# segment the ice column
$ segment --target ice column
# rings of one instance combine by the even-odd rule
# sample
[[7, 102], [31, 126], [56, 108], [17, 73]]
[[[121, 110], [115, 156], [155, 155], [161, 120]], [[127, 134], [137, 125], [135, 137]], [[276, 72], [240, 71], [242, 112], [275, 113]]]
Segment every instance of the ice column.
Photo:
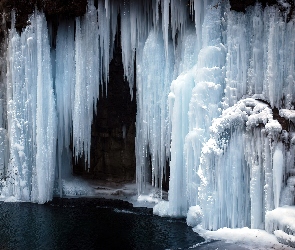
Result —
[[[171, 91], [169, 95], [169, 108], [171, 116], [171, 124], [172, 128], [171, 137], [171, 152], [170, 171], [171, 175], [169, 184], [170, 188], [169, 193], [169, 214], [173, 216], [182, 216], [186, 214], [189, 206], [196, 206], [198, 192], [199, 180], [197, 174], [202, 147], [209, 135], [209, 127], [213, 119], [219, 115], [221, 104], [224, 82], [225, 48], [222, 42], [221, 7], [210, 10], [204, 20], [202, 31], [202, 48], [198, 48], [196, 43], [195, 50], [199, 52], [194, 65], [190, 70], [186, 69], [171, 85]], [[192, 60], [191, 55], [184, 53], [183, 62]], [[184, 35], [184, 40], [187, 45], [191, 43], [186, 38], [195, 39], [195, 37]]]
[[[32, 199], [34, 202], [43, 203], [51, 199], [53, 194], [54, 172], [55, 168], [56, 140], [57, 136], [56, 134], [57, 120], [55, 106], [55, 100], [53, 88], [52, 69], [51, 64], [50, 51], [46, 19], [44, 14], [36, 15], [37, 51], [37, 62], [38, 66], [37, 75], [37, 100], [36, 123], [36, 140], [37, 144], [36, 159], [36, 173], [38, 189], [38, 193], [32, 192]], [[33, 186], [34, 184], [34, 178], [33, 180]]]
[[[170, 54], [168, 59], [165, 58], [164, 45], [162, 34], [160, 30], [151, 30], [151, 31], [145, 43], [142, 54], [138, 52], [137, 75], [137, 105], [138, 111], [136, 119], [136, 150], [137, 180], [139, 192], [144, 192], [144, 186], [152, 180], [152, 184], [157, 187], [161, 187], [163, 175], [163, 171], [166, 165], [167, 156], [166, 149], [169, 148], [170, 140], [168, 129], [168, 121], [167, 98], [169, 91], [169, 87], [172, 80], [174, 59], [173, 54]], [[149, 177], [149, 164], [151, 164], [152, 170], [152, 176]], [[149, 163], [149, 154], [151, 158]]]
[[47, 25], [44, 14], [36, 13], [30, 19], [31, 25], [26, 28], [19, 37], [13, 26], [10, 32], [8, 54], [8, 79], [7, 93], [8, 115], [8, 123], [10, 155], [9, 164], [6, 174], [6, 184], [2, 191], [2, 195], [8, 196], [12, 195], [21, 200], [30, 200], [34, 202], [43, 203], [52, 199], [54, 178], [56, 145], [56, 115], [50, 54]]

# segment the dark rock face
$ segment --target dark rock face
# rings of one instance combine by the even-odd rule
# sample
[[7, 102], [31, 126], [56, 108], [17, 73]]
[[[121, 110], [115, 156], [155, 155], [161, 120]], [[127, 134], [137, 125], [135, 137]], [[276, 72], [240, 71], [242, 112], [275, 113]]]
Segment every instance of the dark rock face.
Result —
[[[9, 25], [10, 19], [10, 12], [14, 9], [16, 13], [16, 27], [20, 32], [27, 24], [28, 16], [33, 13], [34, 9], [43, 10], [47, 18], [52, 19], [58, 19], [71, 18], [81, 16], [86, 12], [87, 4], [87, 0], [0, 0], [0, 9], [1, 13], [7, 13], [6, 21]], [[251, 5], [254, 5], [257, 1], [262, 3], [263, 6], [276, 4], [278, 0], [248, 0], [242, 1], [230, 0], [231, 8], [232, 10], [244, 12], [247, 7]], [[292, 0], [288, 0], [292, 7], [294, 7], [294, 3]], [[97, 0], [95, 1], [97, 4]]]
[[107, 95], [100, 96], [97, 107], [97, 115], [93, 121], [92, 130], [91, 155], [91, 164], [93, 171], [94, 177], [101, 179], [110, 179], [116, 181], [129, 181], [135, 179], [135, 168], [136, 164], [135, 159], [135, 131], [136, 107], [135, 92], [133, 100], [131, 100], [130, 91], [128, 82], [124, 81], [124, 75], [121, 54], [121, 49], [117, 48], [115, 52], [114, 57], [110, 64], [110, 71], [109, 82], [107, 88]]
[[1, 13], [6, 13], [7, 15], [5, 18], [9, 27], [10, 19], [10, 13], [14, 8], [16, 16], [15, 25], [16, 29], [20, 31], [25, 27], [26, 27], [28, 18], [34, 11], [36, 9], [43, 10], [45, 14], [48, 19], [58, 19], [71, 18], [83, 15], [86, 11], [87, 4], [87, 0], [74, 0], [76, 1], [70, 0], [0, 0], [0, 9]]

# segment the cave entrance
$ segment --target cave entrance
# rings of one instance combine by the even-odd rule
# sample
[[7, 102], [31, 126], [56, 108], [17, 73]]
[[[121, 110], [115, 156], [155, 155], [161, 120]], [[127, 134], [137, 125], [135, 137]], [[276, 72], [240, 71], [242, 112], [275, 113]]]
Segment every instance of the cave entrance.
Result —
[[100, 86], [100, 95], [97, 104], [97, 114], [94, 115], [91, 132], [91, 149], [90, 170], [86, 172], [84, 160], [80, 159], [77, 163], [73, 165], [73, 174], [110, 182], [129, 182], [135, 180], [136, 167], [135, 152], [135, 141], [136, 131], [135, 127], [136, 115], [136, 104], [135, 85], [133, 89], [133, 99], [131, 99], [129, 83], [125, 80], [122, 59], [121, 41], [117, 38], [121, 36], [116, 35], [113, 58], [110, 63], [109, 74], [109, 81], [107, 85], [107, 92], [105, 86]]
[[[113, 57], [109, 66], [109, 81], [106, 87], [100, 85], [100, 92], [99, 99], [97, 103], [97, 114], [94, 114], [91, 133], [90, 169], [86, 170], [84, 158], [80, 158], [76, 163], [73, 157], [73, 174], [101, 181], [103, 184], [136, 182], [136, 157], [135, 152], [136, 120], [137, 107], [136, 98], [136, 67], [135, 71], [133, 93], [133, 98], [131, 98], [129, 84], [124, 75], [122, 57], [120, 19], [120, 13], [118, 19], [118, 30], [115, 39]], [[162, 180], [158, 180], [162, 185], [161, 187], [163, 191], [169, 191], [169, 180], [170, 172], [169, 161], [167, 161], [165, 173]], [[146, 172], [147, 184], [152, 184], [152, 166], [150, 160]], [[134, 67], [137, 66], [135, 61]]]

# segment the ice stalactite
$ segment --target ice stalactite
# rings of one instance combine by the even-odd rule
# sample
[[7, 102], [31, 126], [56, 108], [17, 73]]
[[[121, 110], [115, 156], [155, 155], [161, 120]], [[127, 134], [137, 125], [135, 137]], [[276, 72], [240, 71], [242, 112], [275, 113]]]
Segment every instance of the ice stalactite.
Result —
[[[44, 203], [52, 198], [53, 192], [54, 177], [56, 146], [57, 133], [56, 130], [57, 124], [55, 96], [54, 95], [52, 73], [52, 67], [51, 63], [49, 41], [48, 36], [47, 23], [44, 15], [38, 15], [35, 20], [36, 24], [37, 44], [37, 67], [31, 67], [33, 68], [37, 68], [37, 99], [36, 122], [36, 140], [37, 144], [36, 157], [36, 170], [37, 188], [32, 189], [32, 201], [40, 203]], [[34, 185], [35, 178], [33, 178], [33, 187]]]
[[[55, 69], [56, 76], [55, 81], [56, 105], [58, 118], [57, 135], [58, 140], [57, 143], [57, 164], [56, 175], [58, 178], [59, 193], [61, 197], [63, 193], [62, 188], [62, 179], [68, 177], [72, 172], [70, 167], [68, 167], [71, 163], [71, 159], [72, 153], [70, 149], [72, 129], [72, 118], [73, 112], [72, 103], [74, 103], [75, 73], [75, 57], [74, 50], [75, 52], [74, 33], [74, 21], [60, 24], [57, 32], [56, 51], [56, 71]], [[68, 160], [68, 164], [65, 164], [64, 158]]]
[[261, 95], [260, 98], [268, 101], [272, 106], [277, 108], [286, 107], [291, 108], [294, 89], [293, 87], [294, 71], [292, 71], [294, 64], [292, 54], [294, 50], [294, 42], [292, 38], [294, 35], [294, 21], [286, 22], [276, 7], [268, 7], [263, 10], [259, 3], [254, 7], [248, 8], [246, 14], [232, 12], [228, 12], [228, 23], [226, 32], [228, 37], [227, 44], [228, 51], [227, 60], [227, 68], [225, 100], [230, 106], [234, 104], [245, 95]]
[[[165, 62], [164, 43], [161, 31], [152, 30], [144, 46], [142, 54], [138, 52], [137, 77], [137, 106], [139, 111], [137, 114], [137, 127], [136, 142], [137, 180], [140, 193], [145, 191], [144, 186], [151, 181], [157, 187], [161, 187], [161, 183], [163, 178], [163, 172], [167, 161], [166, 149], [169, 144], [168, 119], [167, 100], [166, 98], [169, 92], [169, 89], [173, 74], [173, 53], [166, 64]], [[153, 170], [149, 173], [149, 163]], [[153, 59], [149, 56], [153, 54]], [[155, 72], [151, 76], [150, 72]], [[148, 158], [150, 154], [151, 159]], [[144, 178], [149, 178], [149, 180]]]
[[99, 87], [101, 74], [99, 70], [101, 62], [98, 31], [97, 11], [94, 5], [89, 4], [88, 7], [87, 12], [82, 19], [76, 17], [75, 52], [76, 70], [75, 68], [76, 80], [74, 93], [73, 110], [73, 141], [76, 158], [85, 154], [85, 164], [87, 161], [88, 169], [89, 167], [90, 161], [91, 125], [99, 93]]
[[70, 135], [72, 131], [72, 110], [73, 112], [72, 104], [74, 101], [75, 73], [75, 56], [74, 52], [75, 47], [74, 38], [74, 22], [65, 22], [60, 25], [58, 29], [56, 47], [56, 73], [55, 86], [58, 117], [58, 145], [60, 150], [64, 150], [62, 149], [65, 148], [69, 149], [70, 141]]
[[[122, 58], [125, 76], [126, 76], [130, 86], [130, 91], [132, 90], [134, 81], [134, 64], [136, 45], [136, 40], [137, 42], [136, 35], [137, 28], [136, 25], [136, 17], [131, 10], [131, 3], [129, 3], [124, 1], [124, 2], [121, 7], [122, 7], [121, 14], [121, 34], [122, 54]], [[129, 32], [130, 27], [132, 28], [131, 32]]]
[[[75, 23], [62, 23], [58, 28], [56, 53], [58, 58], [57, 59], [56, 86], [62, 90], [56, 94], [57, 96], [58, 107], [64, 110], [59, 110], [59, 129], [64, 135], [60, 135], [61, 141], [64, 136], [66, 141], [63, 146], [60, 143], [60, 150], [64, 150], [62, 147], [68, 148], [70, 144], [69, 137], [72, 132], [75, 158], [83, 156], [88, 170], [90, 166], [91, 125], [94, 113], [96, 113], [96, 105], [99, 95], [99, 86], [102, 85], [103, 95], [107, 95], [107, 85], [109, 74], [109, 64], [112, 57], [112, 50], [116, 32], [118, 7], [116, 4], [109, 6], [108, 2], [103, 3], [99, 2], [96, 10], [93, 1], [89, 1], [87, 8], [87, 13], [82, 17], [76, 18]], [[66, 90], [66, 96], [61, 92]], [[67, 59], [62, 62], [62, 58]], [[61, 102], [63, 97], [64, 103]]]

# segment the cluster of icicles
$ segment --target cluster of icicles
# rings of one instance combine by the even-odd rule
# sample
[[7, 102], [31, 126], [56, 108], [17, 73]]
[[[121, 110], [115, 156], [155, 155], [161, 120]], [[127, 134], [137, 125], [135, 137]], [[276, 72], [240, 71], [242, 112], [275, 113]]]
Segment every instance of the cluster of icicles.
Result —
[[[55, 180], [62, 178], [63, 158], [72, 154], [69, 148], [72, 137], [75, 157], [85, 155], [86, 167], [89, 167], [92, 119], [99, 93], [99, 85], [102, 84], [106, 94], [109, 69], [117, 27], [117, 17], [120, 12], [121, 41], [124, 72], [129, 82], [131, 96], [136, 73], [136, 97], [137, 104], [136, 131], [136, 178], [139, 193], [144, 193], [146, 184], [150, 182], [156, 187], [161, 187], [167, 161], [170, 161], [169, 202], [160, 204], [154, 210], [159, 214], [174, 216], [184, 216], [190, 206], [199, 205], [203, 213], [203, 226], [208, 229], [216, 229], [222, 227], [240, 227], [265, 228], [265, 213], [285, 204], [293, 205], [292, 177], [295, 173], [293, 126], [287, 133], [273, 117], [272, 108], [292, 110], [295, 91], [295, 28], [294, 19], [286, 23], [284, 13], [279, 12], [277, 7], [262, 8], [259, 4], [249, 7], [245, 13], [230, 11], [229, 1], [194, 0], [189, 3], [180, 0], [120, 1], [104, 0], [95, 7], [93, 1], [88, 1], [87, 14], [72, 21], [64, 21], [59, 24], [56, 39], [56, 48], [50, 48], [51, 38], [44, 14], [35, 12], [30, 19], [30, 24], [19, 35], [12, 24], [9, 34], [1, 85], [0, 120], [0, 169], [1, 179], [0, 192], [2, 197], [13, 196], [20, 200], [44, 203], [52, 198]], [[292, 111], [288, 116], [292, 120]]]

